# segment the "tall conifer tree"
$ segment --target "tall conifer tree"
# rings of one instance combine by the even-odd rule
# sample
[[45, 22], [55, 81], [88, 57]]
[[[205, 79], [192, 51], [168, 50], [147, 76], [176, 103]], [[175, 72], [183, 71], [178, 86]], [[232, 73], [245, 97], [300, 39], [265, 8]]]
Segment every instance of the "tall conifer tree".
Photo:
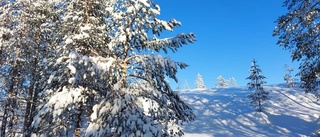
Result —
[[193, 33], [186, 34], [182, 33], [174, 37], [164, 38], [159, 37], [162, 31], [171, 31], [182, 23], [174, 19], [167, 21], [161, 20], [156, 17], [160, 14], [160, 7], [151, 0], [124, 0], [108, 1], [86, 0], [82, 1], [76, 0], [56, 0], [51, 3], [51, 10], [54, 15], [60, 15], [54, 20], [49, 22], [57, 28], [50, 31], [55, 41], [49, 44], [55, 54], [47, 58], [49, 64], [45, 71], [50, 72], [50, 76], [47, 80], [45, 87], [42, 91], [42, 103], [32, 124], [34, 135], [65, 136], [81, 134], [85, 136], [179, 136], [183, 134], [182, 129], [171, 125], [180, 125], [184, 122], [192, 121], [195, 117], [190, 107], [182, 101], [179, 97], [171, 88], [165, 77], [178, 81], [176, 75], [178, 69], [188, 67], [185, 63], [173, 61], [169, 57], [165, 57], [159, 53], [166, 53], [170, 50], [174, 52], [184, 45], [196, 41]]
[[270, 92], [264, 91], [263, 86], [263, 84], [266, 84], [266, 80], [265, 82], [264, 80], [266, 77], [261, 74], [262, 72], [262, 71], [257, 64], [257, 60], [253, 60], [251, 65], [251, 69], [249, 70], [250, 74], [250, 76], [245, 79], [247, 79], [251, 81], [247, 84], [250, 91], [251, 89], [253, 93], [247, 96], [251, 99], [251, 106], [255, 109], [260, 112], [262, 111], [262, 105], [263, 101], [265, 101], [269, 98], [267, 97], [269, 93]]

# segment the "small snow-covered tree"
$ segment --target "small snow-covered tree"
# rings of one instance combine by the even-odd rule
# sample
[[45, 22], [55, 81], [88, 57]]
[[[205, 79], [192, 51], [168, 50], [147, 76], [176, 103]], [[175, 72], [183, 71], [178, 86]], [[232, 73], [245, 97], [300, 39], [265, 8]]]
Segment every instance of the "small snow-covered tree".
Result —
[[185, 80], [184, 84], [184, 88], [185, 90], [189, 90], [190, 88], [187, 80]]
[[225, 88], [229, 87], [228, 83], [229, 82], [225, 79], [220, 75], [219, 75], [216, 80], [215, 88]]
[[262, 72], [262, 71], [257, 64], [257, 60], [253, 60], [251, 65], [251, 69], [249, 70], [250, 74], [250, 76], [245, 79], [249, 80], [251, 81], [247, 84], [250, 91], [251, 89], [253, 93], [247, 96], [251, 99], [251, 106], [255, 109], [260, 112], [262, 111], [262, 103], [268, 99], [268, 96], [269, 92], [263, 90], [263, 84], [266, 84], [266, 80], [265, 82], [264, 80], [266, 77], [261, 74]]
[[181, 90], [180, 86], [180, 82], [178, 82], [177, 85], [176, 90], [179, 91]]
[[203, 79], [200, 73], [198, 73], [197, 76], [195, 84], [197, 89], [205, 89], [206, 87], [204, 83]]
[[236, 87], [237, 86], [237, 82], [235, 78], [234, 77], [230, 77], [232, 78], [229, 78], [228, 83], [229, 87]]
[[295, 79], [291, 74], [292, 70], [293, 72], [293, 67], [291, 67], [287, 65], [285, 65], [285, 70], [286, 74], [284, 76], [284, 80], [285, 80], [288, 87], [293, 87], [294, 85]]
[[173, 61], [168, 57], [164, 57], [160, 53], [175, 52], [182, 46], [195, 41], [194, 33], [185, 34], [183, 33], [171, 38], [159, 38], [162, 31], [171, 31], [182, 23], [174, 19], [167, 21], [161, 20], [156, 17], [160, 14], [160, 7], [151, 0], [118, 0], [114, 1], [104, 0], [88, 0], [84, 1], [74, 0], [55, 0], [50, 3], [51, 12], [60, 15], [47, 23], [56, 27], [51, 37], [56, 41], [49, 44], [55, 54], [47, 59], [49, 64], [45, 71], [50, 72], [50, 76], [47, 80], [47, 84], [42, 92], [42, 103], [32, 124], [34, 134], [46, 136], [68, 136], [77, 135], [79, 132], [86, 136], [180, 136], [184, 133], [178, 126], [185, 122], [192, 121], [195, 117], [190, 107], [180, 99], [178, 95], [171, 88], [165, 78], [169, 77], [178, 82], [176, 75], [178, 69], [187, 67], [185, 63]]

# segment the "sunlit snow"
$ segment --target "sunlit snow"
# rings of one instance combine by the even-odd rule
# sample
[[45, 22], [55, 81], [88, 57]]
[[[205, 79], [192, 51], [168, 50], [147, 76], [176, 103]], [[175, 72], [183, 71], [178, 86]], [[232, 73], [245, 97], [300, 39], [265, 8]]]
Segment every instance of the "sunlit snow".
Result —
[[268, 101], [263, 104], [265, 106], [263, 112], [255, 112], [250, 106], [250, 101], [246, 96], [252, 92], [246, 89], [246, 87], [213, 89], [207, 90], [196, 90], [182, 91], [180, 94], [181, 98], [193, 108], [197, 116], [195, 121], [185, 125], [184, 128], [185, 133], [184, 137], [232, 137], [236, 136], [247, 137], [269, 137], [284, 136], [288, 137], [309, 136], [319, 128], [320, 103], [317, 102], [313, 95], [304, 93], [303, 89], [295, 88], [288, 88], [284, 85], [274, 85], [272, 86], [264, 86], [265, 90], [270, 92]]

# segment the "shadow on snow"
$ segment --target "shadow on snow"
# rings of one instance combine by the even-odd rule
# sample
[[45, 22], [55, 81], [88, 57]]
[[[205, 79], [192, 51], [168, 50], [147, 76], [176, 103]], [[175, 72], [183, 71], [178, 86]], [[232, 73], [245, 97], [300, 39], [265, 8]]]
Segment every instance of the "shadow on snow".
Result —
[[182, 99], [186, 101], [193, 109], [197, 117], [195, 121], [187, 124], [184, 127], [187, 137], [190, 134], [201, 134], [226, 137], [227, 136], [244, 136], [242, 137], [257, 136], [265, 137], [274, 136], [295, 136], [310, 135], [315, 129], [318, 118], [318, 115], [320, 111], [320, 105], [314, 102], [312, 95], [308, 95], [300, 90], [275, 86], [275, 87], [268, 86], [265, 90], [270, 91], [269, 98], [271, 99], [263, 104], [265, 107], [263, 112], [255, 112], [250, 106], [250, 101], [246, 96], [252, 92], [242, 88], [229, 88], [206, 91], [202, 90], [198, 92], [194, 91], [180, 93]]

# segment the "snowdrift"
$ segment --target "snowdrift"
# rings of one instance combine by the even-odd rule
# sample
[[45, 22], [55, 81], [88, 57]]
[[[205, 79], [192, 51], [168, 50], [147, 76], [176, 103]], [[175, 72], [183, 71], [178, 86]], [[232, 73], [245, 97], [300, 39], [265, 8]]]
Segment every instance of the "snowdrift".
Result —
[[182, 99], [188, 103], [193, 109], [197, 117], [195, 121], [184, 125], [185, 137], [226, 137], [230, 136], [245, 137], [251, 137], [255, 136], [264, 137], [276, 137], [274, 136], [288, 137], [311, 136], [313, 132], [320, 128], [319, 124], [320, 106], [319, 102], [317, 102], [313, 95], [304, 93], [302, 89], [296, 88], [288, 88], [283, 85], [272, 85], [270, 86], [264, 86], [264, 90], [269, 91], [269, 100], [264, 103], [264, 108], [263, 112], [257, 112], [250, 107], [250, 101], [246, 96], [251, 93], [246, 87], [203, 90], [196, 90], [182, 91], [179, 93]]

